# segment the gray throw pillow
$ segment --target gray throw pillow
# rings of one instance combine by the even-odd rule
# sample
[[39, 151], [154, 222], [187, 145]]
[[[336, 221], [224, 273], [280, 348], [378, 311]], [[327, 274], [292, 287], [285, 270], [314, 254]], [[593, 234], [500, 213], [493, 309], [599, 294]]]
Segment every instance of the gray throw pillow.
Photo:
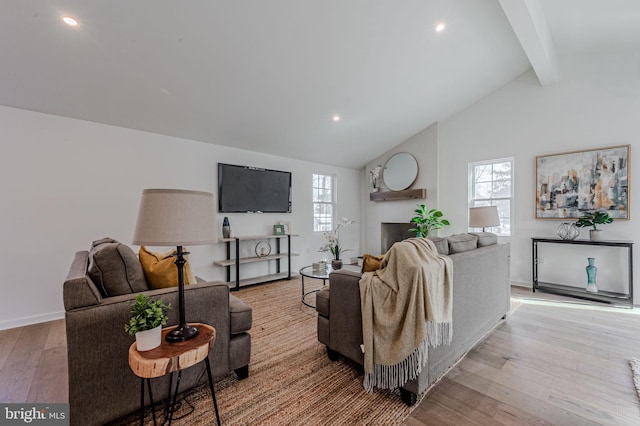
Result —
[[443, 255], [448, 255], [449, 253], [449, 245], [447, 239], [444, 237], [430, 237], [429, 240], [431, 240], [437, 248], [438, 254]]
[[497, 244], [497, 238], [498, 238], [496, 234], [489, 232], [480, 232], [476, 233], [469, 233], [478, 237], [478, 247], [483, 247]]
[[108, 239], [103, 239], [94, 242], [89, 253], [89, 264], [87, 272], [101, 293], [103, 297], [111, 297], [124, 294], [128, 294], [146, 291], [149, 289], [145, 279], [142, 267], [137, 257], [131, 248], [114, 240]]
[[449, 250], [450, 254], [460, 253], [478, 248], [478, 237], [474, 235], [468, 234], [458, 234], [447, 237], [449, 245]]

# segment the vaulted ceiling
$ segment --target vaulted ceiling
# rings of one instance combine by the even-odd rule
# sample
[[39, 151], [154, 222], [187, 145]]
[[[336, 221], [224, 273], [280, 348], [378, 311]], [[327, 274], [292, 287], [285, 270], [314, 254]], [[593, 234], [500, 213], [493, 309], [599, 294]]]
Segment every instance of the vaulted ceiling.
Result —
[[[552, 85], [559, 79], [558, 56], [623, 50], [640, 53], [640, 2], [633, 0], [201, 0], [182, 2], [166, 0], [1, 0], [0, 5], [0, 104], [24, 109], [339, 166], [356, 168], [435, 122], [451, 116], [533, 67], [541, 85]], [[61, 18], [68, 15], [79, 21], [76, 28], [63, 24]], [[435, 31], [439, 23], [445, 24], [443, 31]]]

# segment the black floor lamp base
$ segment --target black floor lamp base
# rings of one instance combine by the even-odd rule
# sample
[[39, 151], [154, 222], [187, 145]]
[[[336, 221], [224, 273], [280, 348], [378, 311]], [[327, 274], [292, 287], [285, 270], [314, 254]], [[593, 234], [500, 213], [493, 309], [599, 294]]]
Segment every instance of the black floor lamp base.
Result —
[[197, 336], [200, 330], [196, 327], [185, 324], [186, 325], [179, 326], [175, 329], [167, 333], [165, 339], [169, 342], [183, 342], [187, 340], [191, 339]]

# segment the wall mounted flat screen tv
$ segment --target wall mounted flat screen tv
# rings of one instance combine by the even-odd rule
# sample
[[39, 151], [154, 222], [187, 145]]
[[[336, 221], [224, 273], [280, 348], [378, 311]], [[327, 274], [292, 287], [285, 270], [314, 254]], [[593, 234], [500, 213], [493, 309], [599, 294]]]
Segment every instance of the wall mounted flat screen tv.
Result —
[[218, 163], [218, 187], [219, 212], [228, 213], [246, 212], [275, 213], [291, 213], [291, 189], [292, 177], [291, 172], [281, 171], [245, 166]]

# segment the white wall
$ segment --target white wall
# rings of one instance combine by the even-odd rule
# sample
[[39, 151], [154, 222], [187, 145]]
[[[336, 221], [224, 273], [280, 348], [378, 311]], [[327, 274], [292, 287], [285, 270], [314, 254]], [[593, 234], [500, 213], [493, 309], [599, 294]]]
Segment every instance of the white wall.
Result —
[[[464, 111], [441, 123], [439, 144], [440, 154], [439, 178], [441, 185], [438, 203], [451, 219], [453, 232], [467, 231], [467, 170], [468, 162], [515, 156], [515, 210], [513, 222], [513, 237], [508, 239], [512, 244], [512, 280], [531, 286], [531, 236], [555, 237], [560, 221], [548, 220], [535, 220], [534, 215], [534, 173], [536, 156], [577, 150], [625, 144], [631, 144], [630, 221], [618, 220], [603, 228], [608, 239], [633, 240], [640, 241], [640, 227], [636, 226], [640, 214], [634, 191], [640, 187], [638, 166], [633, 162], [634, 152], [640, 148], [640, 57], [628, 55], [568, 57], [560, 62], [561, 78], [555, 86], [541, 87], [533, 72], [528, 72]], [[640, 280], [635, 279], [634, 293], [640, 294]], [[580, 273], [584, 273], [586, 258], [580, 264]], [[596, 260], [601, 271], [606, 265]], [[636, 249], [635, 264], [640, 265]]]
[[[293, 233], [301, 235], [292, 241], [293, 251], [301, 254], [292, 260], [293, 271], [326, 256], [316, 251], [323, 243], [322, 235], [312, 233], [311, 176], [313, 172], [333, 173], [337, 175], [339, 214], [360, 221], [361, 171], [328, 166], [231, 148], [0, 106], [0, 138], [2, 146], [0, 165], [2, 212], [0, 223], [0, 281], [3, 293], [0, 303], [0, 329], [63, 317], [62, 285], [75, 252], [88, 249], [91, 241], [108, 236], [127, 244], [131, 243], [141, 193], [144, 188], [157, 187], [193, 189], [213, 192], [217, 200], [217, 162], [223, 162], [291, 171], [293, 175], [293, 214], [227, 214], [235, 234], [251, 235], [269, 233], [278, 221], [290, 221]], [[224, 268], [213, 266], [212, 261], [225, 257], [224, 244], [189, 247], [194, 272], [206, 279], [215, 280], [225, 279]], [[351, 233], [344, 232], [345, 243], [359, 253], [358, 228]], [[221, 233], [223, 214], [219, 214], [213, 226]]]
[[[438, 208], [438, 176], [437, 172], [438, 162], [438, 124], [436, 123], [420, 132], [367, 164], [363, 173], [363, 215], [365, 222], [362, 228], [361, 245], [364, 249], [362, 253], [380, 254], [381, 248], [381, 222], [408, 222], [415, 214], [416, 204], [425, 204], [429, 208]], [[384, 166], [387, 160], [399, 152], [407, 152], [412, 154], [418, 162], [418, 176], [410, 189], [423, 188], [427, 189], [427, 198], [419, 200], [377, 201], [369, 201], [369, 193], [371, 189], [369, 185], [369, 171], [379, 164]], [[440, 234], [448, 235], [446, 228]], [[386, 190], [383, 184], [381, 190]]]

